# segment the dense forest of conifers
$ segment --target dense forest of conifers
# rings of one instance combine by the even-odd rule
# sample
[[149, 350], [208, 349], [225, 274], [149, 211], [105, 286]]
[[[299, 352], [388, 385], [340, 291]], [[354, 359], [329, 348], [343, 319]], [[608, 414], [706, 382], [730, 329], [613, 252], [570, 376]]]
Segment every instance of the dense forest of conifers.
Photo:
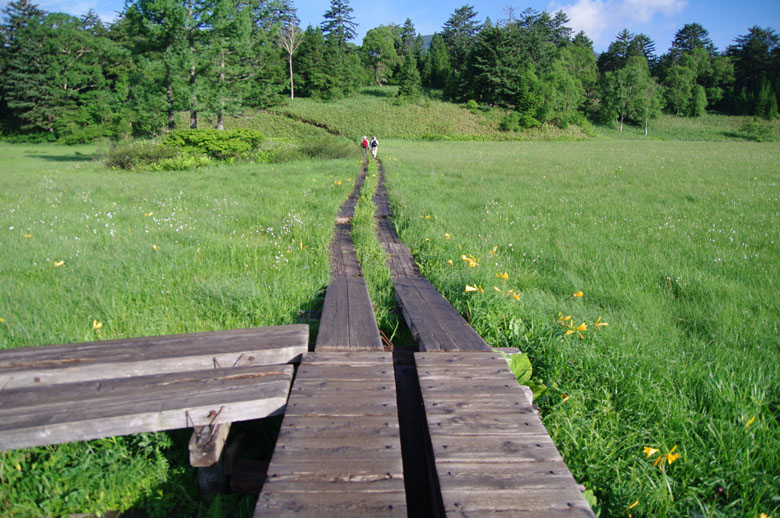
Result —
[[418, 35], [412, 21], [368, 29], [361, 46], [353, 43], [357, 29], [348, 0], [332, 0], [320, 26], [301, 29], [292, 0], [134, 0], [107, 26], [93, 12], [80, 18], [61, 13], [46, 13], [29, 0], [16, 0], [4, 7], [0, 32], [0, 135], [7, 139], [82, 142], [107, 137], [151, 136], [175, 128], [177, 111], [188, 111], [192, 129], [204, 124], [204, 115], [221, 127], [224, 117], [274, 105], [293, 95], [332, 99], [353, 95], [362, 85], [397, 84], [399, 97], [413, 101], [427, 88], [440, 89], [447, 100], [511, 109], [503, 124], [506, 129], [579, 123], [587, 119], [644, 124], [663, 110], [679, 116], [698, 116], [708, 109], [777, 118], [780, 93], [780, 39], [772, 29], [753, 26], [721, 52], [713, 46], [706, 29], [695, 22], [684, 26], [677, 33], [667, 53], [657, 56], [654, 42], [647, 35], [621, 31], [605, 52], [597, 55], [586, 33], [573, 34], [565, 14], [526, 10], [518, 14], [508, 8], [506, 20], [480, 20], [473, 6], [465, 5], [454, 11], [439, 33], [427, 38]]

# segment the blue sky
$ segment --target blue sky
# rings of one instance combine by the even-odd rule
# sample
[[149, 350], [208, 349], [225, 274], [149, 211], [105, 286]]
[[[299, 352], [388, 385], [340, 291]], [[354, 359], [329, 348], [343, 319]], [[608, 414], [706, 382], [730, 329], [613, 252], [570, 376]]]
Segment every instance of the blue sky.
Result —
[[[475, 0], [471, 3], [482, 21], [489, 16], [494, 22], [506, 18], [506, 7], [511, 4], [518, 13], [527, 7], [547, 11], [565, 10], [571, 19], [570, 25], [576, 30], [583, 29], [593, 41], [596, 52], [605, 50], [618, 32], [624, 28], [649, 35], [655, 41], [657, 54], [667, 52], [675, 33], [686, 23], [697, 22], [704, 26], [718, 49], [723, 50], [739, 35], [745, 35], [750, 26], [770, 27], [780, 33], [780, 0], [744, 0], [740, 2], [729, 0], [529, 0], [524, 3], [514, 4], [509, 0]], [[419, 34], [438, 32], [455, 9], [470, 2], [437, 0], [396, 0], [392, 2], [350, 0], [359, 29], [356, 43], [361, 43], [366, 31], [379, 25], [394, 23], [402, 24], [407, 17], [411, 18]], [[106, 21], [113, 19], [124, 4], [124, 0], [39, 0], [36, 4], [48, 11], [60, 11], [80, 16], [92, 8]], [[303, 25], [318, 25], [330, 4], [330, 0], [293, 0]], [[0, 5], [8, 4], [7, 0], [0, 0]]]

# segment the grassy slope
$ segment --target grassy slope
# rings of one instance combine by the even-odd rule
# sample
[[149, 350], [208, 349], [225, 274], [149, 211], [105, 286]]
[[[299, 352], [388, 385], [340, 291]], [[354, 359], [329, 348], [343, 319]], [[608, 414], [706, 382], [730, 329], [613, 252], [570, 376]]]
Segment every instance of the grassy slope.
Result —
[[395, 87], [374, 87], [363, 89], [358, 96], [327, 103], [307, 98], [300, 98], [274, 110], [311, 121], [322, 122], [339, 134], [357, 140], [363, 135], [376, 135], [379, 139], [390, 138], [426, 138], [456, 140], [523, 140], [543, 138], [562, 138], [571, 139], [583, 137], [579, 129], [573, 126], [566, 130], [551, 128], [517, 133], [500, 131], [498, 127], [502, 111], [483, 112], [478, 110], [473, 112], [460, 105], [445, 102], [428, 97], [417, 103], [394, 103]]
[[[780, 491], [780, 374], [780, 298], [776, 273], [780, 268], [780, 164], [777, 144], [640, 142], [422, 143], [386, 141], [383, 154], [401, 238], [409, 245], [425, 273], [492, 345], [518, 346], [531, 355], [537, 379], [550, 387], [543, 405], [545, 423], [577, 479], [596, 492], [606, 516], [625, 516], [627, 507], [638, 499], [633, 516], [752, 516], [777, 513], [779, 504], [771, 498]], [[653, 466], [654, 459], [676, 447], [681, 457], [663, 471]], [[583, 340], [558, 323], [559, 315], [587, 325]], [[642, 452], [645, 445], [661, 451], [648, 460]], [[481, 287], [486, 291], [465, 293], [465, 284]], [[479, 266], [470, 267], [462, 255], [473, 256]], [[610, 326], [594, 331], [599, 317]], [[582, 289], [584, 297], [571, 296]]]
[[[297, 322], [299, 310], [312, 309], [328, 282], [328, 247], [335, 211], [349, 192], [360, 165], [352, 160], [211, 168], [199, 172], [137, 173], [109, 171], [90, 160], [95, 147], [32, 146], [0, 144], [0, 302], [0, 345], [12, 347], [280, 324]], [[186, 468], [186, 444], [173, 449], [168, 434], [142, 435], [2, 453], [0, 468], [0, 514], [7, 516], [59, 516], [67, 513], [124, 509], [135, 503], [162, 516], [191, 514], [195, 472]], [[93, 319], [104, 323], [99, 332], [93, 328]]]

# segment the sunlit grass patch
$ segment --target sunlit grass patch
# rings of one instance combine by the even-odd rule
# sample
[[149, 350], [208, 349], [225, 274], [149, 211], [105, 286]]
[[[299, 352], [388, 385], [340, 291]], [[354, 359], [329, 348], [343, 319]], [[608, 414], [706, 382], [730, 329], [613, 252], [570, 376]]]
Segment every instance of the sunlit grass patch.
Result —
[[[548, 429], [576, 477], [597, 495], [604, 516], [754, 516], [777, 513], [778, 502], [772, 498], [780, 488], [780, 395], [780, 297], [776, 272], [780, 269], [780, 155], [777, 144], [652, 142], [418, 143], [394, 141], [384, 145], [388, 186], [401, 238], [411, 248], [422, 270], [491, 345], [520, 347], [532, 360], [535, 380], [548, 388], [539, 400]], [[658, 450], [649, 460], [644, 447]]]
[[[310, 313], [317, 307], [328, 283], [330, 242], [334, 215], [351, 190], [360, 162], [346, 160], [212, 167], [196, 172], [114, 172], [91, 160], [95, 147], [68, 148], [52, 145], [24, 146], [0, 144], [0, 347], [5, 348], [298, 323], [300, 312]], [[173, 445], [168, 434], [144, 435], [3, 453], [0, 463], [0, 507], [7, 516], [60, 516], [74, 513], [120, 511], [136, 504], [164, 516], [196, 513], [198, 504], [194, 497], [194, 473], [186, 467], [186, 438]]]

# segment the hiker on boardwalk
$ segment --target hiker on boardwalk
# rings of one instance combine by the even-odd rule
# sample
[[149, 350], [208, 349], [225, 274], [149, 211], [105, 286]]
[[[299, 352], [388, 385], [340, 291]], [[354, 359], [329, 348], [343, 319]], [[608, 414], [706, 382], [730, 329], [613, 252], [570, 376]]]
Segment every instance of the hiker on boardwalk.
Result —
[[364, 161], [367, 157], [367, 153], [369, 145], [369, 142], [366, 135], [362, 137], [361, 147], [363, 148], [364, 154]]
[[376, 159], [378, 146], [378, 142], [375, 136], [372, 136], [370, 143], [371, 151], [373, 158]]

